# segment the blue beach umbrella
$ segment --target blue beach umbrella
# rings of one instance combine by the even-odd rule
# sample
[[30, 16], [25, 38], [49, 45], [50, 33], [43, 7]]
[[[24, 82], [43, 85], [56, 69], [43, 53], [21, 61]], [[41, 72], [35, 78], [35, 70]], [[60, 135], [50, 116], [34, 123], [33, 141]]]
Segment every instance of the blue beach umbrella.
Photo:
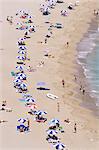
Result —
[[17, 59], [21, 60], [25, 60], [25, 57], [23, 56], [17, 56]]
[[65, 146], [65, 145], [59, 142], [53, 146], [58, 150], [64, 150]]
[[15, 80], [16, 79], [23, 80], [22, 76], [16, 76]]
[[49, 122], [52, 123], [59, 123], [59, 120], [57, 119], [53, 119]]
[[16, 70], [17, 69], [21, 71], [25, 70], [24, 69], [22, 65], [20, 66], [16, 66]]
[[17, 122], [24, 123], [27, 121], [27, 120], [23, 118], [21, 118], [17, 120], [19, 121]]
[[24, 78], [22, 79], [26, 78], [26, 74], [22, 73], [20, 73], [16, 76], [20, 77]]
[[55, 130], [48, 130], [47, 133], [49, 135], [56, 135], [58, 132]]
[[22, 81], [18, 79], [16, 79], [12, 82], [17, 83], [22, 83]]
[[20, 87], [23, 89], [27, 89], [27, 84], [23, 83], [21, 83]]
[[20, 51], [18, 51], [18, 53], [23, 55], [27, 53], [26, 52], [22, 50]]
[[42, 115], [47, 114], [47, 112], [39, 110], [40, 111], [37, 111], [36, 115]]
[[31, 97], [30, 97], [26, 99], [26, 102], [33, 103], [36, 101], [36, 100]]
[[26, 50], [26, 46], [19, 46], [19, 50]]

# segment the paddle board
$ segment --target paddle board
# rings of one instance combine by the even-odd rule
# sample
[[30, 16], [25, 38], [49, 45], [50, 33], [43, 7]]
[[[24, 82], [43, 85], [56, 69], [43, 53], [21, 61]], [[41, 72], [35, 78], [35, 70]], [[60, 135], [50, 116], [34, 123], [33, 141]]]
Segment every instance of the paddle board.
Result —
[[58, 99], [59, 97], [50, 93], [47, 93], [47, 97], [54, 100], [54, 99]]

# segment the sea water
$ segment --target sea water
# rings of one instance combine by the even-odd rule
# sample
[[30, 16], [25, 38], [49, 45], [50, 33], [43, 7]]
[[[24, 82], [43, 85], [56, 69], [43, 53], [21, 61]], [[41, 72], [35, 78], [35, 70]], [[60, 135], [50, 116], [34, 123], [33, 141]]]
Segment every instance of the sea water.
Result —
[[78, 63], [83, 66], [85, 76], [86, 76], [88, 84], [90, 88], [90, 89], [89, 93], [91, 97], [95, 97], [96, 99], [96, 106], [99, 106], [99, 19], [98, 17], [94, 19], [89, 28], [87, 33], [86, 33], [84, 37], [78, 45]]

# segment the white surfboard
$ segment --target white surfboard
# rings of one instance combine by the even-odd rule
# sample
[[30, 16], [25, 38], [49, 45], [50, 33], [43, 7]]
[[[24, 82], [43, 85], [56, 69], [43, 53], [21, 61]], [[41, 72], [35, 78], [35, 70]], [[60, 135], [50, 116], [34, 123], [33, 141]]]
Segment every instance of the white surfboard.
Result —
[[59, 98], [59, 97], [50, 93], [47, 93], [47, 97], [54, 100]]

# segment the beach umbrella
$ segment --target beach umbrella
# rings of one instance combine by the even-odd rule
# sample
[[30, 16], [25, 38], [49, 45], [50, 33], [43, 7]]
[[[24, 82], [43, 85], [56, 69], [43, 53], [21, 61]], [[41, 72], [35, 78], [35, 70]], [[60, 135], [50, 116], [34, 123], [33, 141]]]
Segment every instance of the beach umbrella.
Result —
[[33, 103], [36, 101], [36, 100], [31, 97], [30, 97], [26, 99], [26, 102]]
[[24, 123], [28, 120], [21, 118], [17, 120], [19, 121], [17, 122]]
[[65, 147], [65, 145], [59, 142], [53, 146], [58, 150], [63, 150]]
[[26, 74], [22, 73], [20, 73], [16, 76], [18, 77], [22, 77], [24, 80], [26, 78]]
[[57, 123], [59, 124], [59, 120], [57, 119], [53, 119], [49, 122], [52, 123], [58, 124]]
[[49, 135], [56, 135], [58, 132], [55, 130], [48, 130], [47, 133]]
[[37, 111], [36, 115], [42, 115], [47, 114], [47, 112], [39, 110], [40, 111]]
[[21, 60], [25, 60], [25, 57], [23, 56], [17, 56], [17, 59]]
[[16, 76], [15, 80], [16, 79], [23, 80], [23, 77], [21, 76]]
[[21, 71], [25, 70], [24, 69], [22, 65], [20, 66], [16, 66], [16, 70], [17, 69]]
[[15, 83], [21, 83], [22, 81], [18, 79], [16, 79], [12, 82]]
[[18, 53], [23, 55], [27, 53], [26, 52], [22, 50], [20, 51], [18, 51]]
[[23, 98], [28, 98], [33, 97], [29, 94], [23, 94]]
[[27, 88], [27, 84], [23, 83], [22, 82], [20, 86], [22, 89], [26, 89]]
[[26, 50], [26, 46], [19, 46], [19, 49], [22, 50]]
[[53, 122], [49, 123], [49, 127], [57, 126], [56, 125], [56, 123], [51, 123]]
[[28, 52], [25, 50], [20, 50], [19, 48], [18, 53], [20, 54], [24, 54], [22, 53], [26, 54]]

